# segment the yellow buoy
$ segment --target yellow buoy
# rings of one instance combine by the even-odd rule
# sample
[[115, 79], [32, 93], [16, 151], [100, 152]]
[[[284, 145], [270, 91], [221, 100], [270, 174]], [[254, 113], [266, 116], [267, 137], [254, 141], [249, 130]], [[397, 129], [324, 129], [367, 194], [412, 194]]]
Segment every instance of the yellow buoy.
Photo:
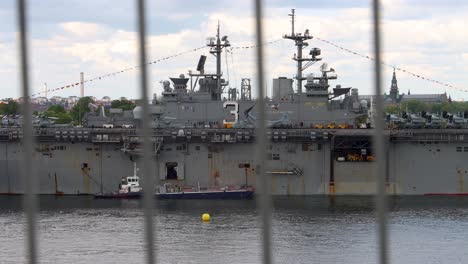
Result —
[[202, 216], [202, 220], [205, 221], [210, 221], [210, 215], [208, 213], [204, 213]]

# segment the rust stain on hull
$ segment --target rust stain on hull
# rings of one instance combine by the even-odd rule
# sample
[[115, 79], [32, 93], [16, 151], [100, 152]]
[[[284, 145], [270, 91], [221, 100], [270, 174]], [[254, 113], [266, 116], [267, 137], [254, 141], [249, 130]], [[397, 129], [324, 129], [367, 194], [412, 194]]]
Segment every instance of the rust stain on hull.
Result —
[[335, 195], [336, 193], [336, 189], [335, 184], [334, 182], [330, 182], [329, 184], [329, 188], [328, 191], [329, 195]]
[[83, 193], [88, 194], [89, 194], [89, 178], [90, 178], [89, 174], [90, 168], [86, 166], [85, 166], [81, 169], [83, 181]]

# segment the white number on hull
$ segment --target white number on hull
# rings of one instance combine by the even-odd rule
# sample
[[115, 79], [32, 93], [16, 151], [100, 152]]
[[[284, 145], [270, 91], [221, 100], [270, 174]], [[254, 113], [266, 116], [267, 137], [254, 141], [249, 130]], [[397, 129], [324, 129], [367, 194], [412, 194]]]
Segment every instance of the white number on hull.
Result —
[[234, 121], [226, 121], [224, 118], [223, 123], [224, 125], [229, 124], [233, 125], [234, 124], [238, 121], [239, 113], [239, 107], [237, 102], [233, 101], [226, 101], [225, 103], [224, 101], [223, 108], [225, 109], [231, 106], [235, 107], [234, 108], [234, 110], [230, 111], [230, 113], [233, 117], [234, 115]]

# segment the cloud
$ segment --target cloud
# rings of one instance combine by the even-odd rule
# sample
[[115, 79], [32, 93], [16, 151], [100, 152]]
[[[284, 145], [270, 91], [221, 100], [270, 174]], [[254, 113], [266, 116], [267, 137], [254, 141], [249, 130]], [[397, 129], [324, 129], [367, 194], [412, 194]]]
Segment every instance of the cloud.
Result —
[[67, 23], [62, 23], [58, 25], [66, 32], [64, 33], [70, 33], [79, 38], [93, 38], [97, 37], [102, 30], [101, 29], [99, 25], [94, 23], [76, 22], [65, 22]]
[[[467, 7], [463, 5], [442, 8], [439, 14], [437, 7], [441, 7], [438, 3], [423, 5], [407, 0], [384, 1], [383, 42], [384, 53], [383, 57], [386, 62], [438, 80], [459, 85], [468, 84], [468, 79], [465, 75], [468, 59], [465, 48], [468, 44], [468, 31], [462, 30], [464, 25], [468, 24]], [[137, 36], [132, 27], [133, 18], [121, 18], [128, 24], [124, 26], [113, 17], [108, 21], [89, 17], [98, 10], [92, 10], [81, 18], [75, 15], [71, 16], [70, 21], [63, 19], [57, 22], [53, 19], [49, 21], [50, 31], [34, 35], [32, 45], [33, 67], [32, 85], [39, 87], [46, 81], [49, 87], [65, 85], [78, 79], [80, 71], [84, 71], [87, 78], [120, 70], [137, 64]], [[221, 25], [222, 35], [228, 35], [233, 46], [249, 46], [255, 44], [254, 20], [252, 16], [251, 1], [241, 1], [235, 5], [231, 2], [213, 1], [214, 5], [195, 9], [192, 2], [182, 7], [178, 1], [160, 1], [159, 4], [167, 3], [155, 18], [150, 16], [150, 26], [156, 29], [148, 37], [149, 60], [153, 60], [204, 45], [206, 37], [215, 35], [218, 21]], [[307, 28], [314, 35], [360, 53], [372, 56], [370, 8], [367, 0], [355, 3], [337, 0], [315, 7], [306, 6], [306, 1], [297, 1], [296, 32], [302, 32]], [[339, 78], [333, 85], [340, 83], [345, 87], [358, 87], [361, 94], [371, 93], [373, 71], [371, 62], [338, 49], [313, 38], [308, 48], [321, 47], [324, 61], [337, 70]], [[158, 82], [195, 69], [199, 54], [208, 55], [206, 70], [215, 72], [214, 57], [206, 49], [152, 65], [150, 65], [152, 91], [162, 91]], [[295, 73], [295, 62], [291, 60], [296, 48], [292, 42], [284, 40], [266, 46], [267, 83], [271, 87], [271, 79], [277, 76], [293, 77]], [[230, 84], [239, 86], [241, 77], [252, 78], [255, 87], [255, 49], [234, 49], [226, 58], [223, 54], [223, 71], [226, 79], [229, 69]], [[87, 85], [86, 91], [99, 97], [106, 95], [136, 97], [138, 88], [137, 70]], [[270, 0], [265, 11], [265, 41], [274, 40], [291, 31], [288, 14], [293, 4]], [[14, 53], [10, 52], [15, 44], [7, 41], [0, 43], [0, 81], [17, 87], [12, 79], [11, 72], [16, 70]], [[445, 88], [422, 81], [398, 72], [400, 89], [405, 91], [410, 87], [412, 92], [444, 92]], [[383, 87], [387, 90], [393, 69], [384, 68], [385, 82]], [[128, 16], [120, 5], [113, 2], [113, 8], [119, 16]], [[63, 90], [60, 95], [77, 95], [79, 90]], [[304, 75], [318, 70], [319, 63], [305, 71]], [[73, 5], [83, 7], [84, 3], [73, 1]], [[47, 17], [41, 15], [41, 21], [47, 25]], [[3, 96], [14, 96], [12, 89]], [[418, 8], [428, 13], [415, 12]], [[8, 68], [11, 74], [2, 74]], [[468, 98], [467, 94], [456, 94], [464, 97]], [[239, 13], [239, 8], [247, 11]]]

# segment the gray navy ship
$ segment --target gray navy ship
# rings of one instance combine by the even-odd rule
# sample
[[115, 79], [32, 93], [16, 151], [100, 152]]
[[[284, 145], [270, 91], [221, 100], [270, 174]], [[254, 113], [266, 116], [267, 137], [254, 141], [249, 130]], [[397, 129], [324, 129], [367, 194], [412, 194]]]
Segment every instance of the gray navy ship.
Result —
[[[337, 79], [336, 71], [321, 61], [321, 49], [315, 48], [307, 49], [309, 40], [313, 38], [306, 29], [303, 33], [295, 33], [293, 10], [292, 31], [283, 38], [294, 42], [297, 48], [293, 58], [296, 63], [295, 80], [284, 77], [273, 78], [272, 98], [267, 98], [265, 111], [267, 115], [267, 173], [271, 178], [271, 192], [278, 195], [365, 195], [375, 193], [376, 177], [372, 174], [375, 158], [372, 142], [372, 102], [361, 98], [356, 88], [344, 88], [340, 85], [331, 86], [331, 82]], [[163, 82], [163, 94], [154, 97], [150, 106], [152, 134], [152, 159], [155, 176], [161, 184], [169, 183], [180, 188], [233, 186], [239, 188], [256, 185], [255, 158], [255, 144], [256, 102], [252, 95], [250, 79], [243, 78], [239, 89], [231, 87], [221, 72], [222, 53], [231, 45], [227, 37], [221, 37], [219, 26], [216, 37], [207, 39], [207, 45], [216, 59], [216, 72], [205, 72], [206, 56], [201, 56], [196, 69]], [[84, 127], [35, 126], [34, 131], [36, 142], [34, 158], [39, 194], [90, 194], [108, 192], [116, 189], [122, 177], [131, 174], [134, 162], [139, 162], [141, 154], [139, 123], [143, 117], [141, 107], [137, 106], [131, 113], [109, 116], [88, 116]], [[399, 117], [389, 116], [387, 121], [394, 124], [406, 124], [398, 129], [385, 129], [387, 158], [385, 175], [388, 195], [423, 195], [427, 194], [456, 195], [468, 194], [468, 131], [465, 125], [454, 127], [440, 127], [425, 126], [427, 119], [408, 114], [408, 122]], [[7, 194], [23, 193], [25, 186], [20, 176], [22, 145], [22, 132], [19, 126], [2, 126], [0, 130], [0, 193]], [[315, 65], [319, 67], [319, 73], [306, 73], [308, 68]], [[454, 118], [461, 124], [467, 121], [462, 118]]]

